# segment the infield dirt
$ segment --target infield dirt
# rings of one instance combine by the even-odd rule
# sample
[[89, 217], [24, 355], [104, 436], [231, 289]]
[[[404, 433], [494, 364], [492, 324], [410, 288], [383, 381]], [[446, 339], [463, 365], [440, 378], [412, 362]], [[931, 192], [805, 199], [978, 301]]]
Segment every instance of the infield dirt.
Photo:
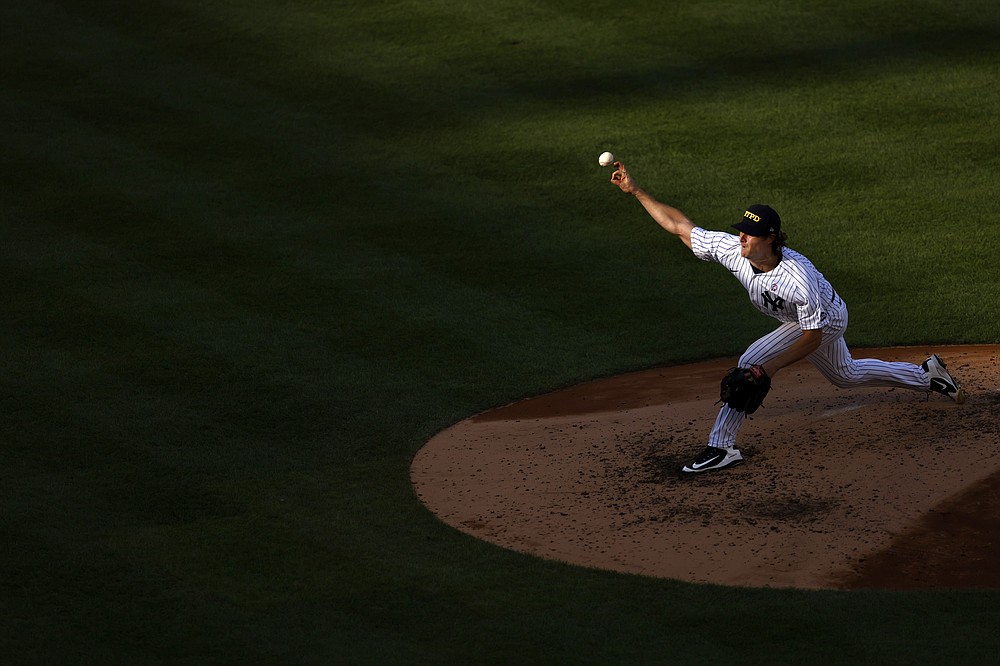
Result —
[[882, 388], [843, 390], [831, 385], [805, 361], [780, 372], [763, 408], [744, 424], [739, 440], [746, 462], [736, 468], [697, 475], [680, 474], [680, 467], [702, 449], [717, 410], [719, 380], [736, 359], [728, 358], [627, 374], [520, 401], [461, 422], [436, 435], [414, 457], [410, 475], [419, 498], [449, 526], [503, 547], [578, 565], [652, 576], [729, 585], [810, 588], [1000, 587], [997, 539], [1000, 529], [1000, 349], [997, 345], [852, 349], [854, 356], [921, 362], [931, 353], [939, 353], [970, 396], [963, 406], [937, 394]]

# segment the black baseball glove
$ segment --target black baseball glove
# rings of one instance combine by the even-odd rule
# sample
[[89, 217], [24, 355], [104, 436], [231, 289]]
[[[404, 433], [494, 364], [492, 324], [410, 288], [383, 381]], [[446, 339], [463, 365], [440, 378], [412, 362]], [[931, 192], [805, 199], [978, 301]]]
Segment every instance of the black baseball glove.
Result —
[[762, 366], [754, 365], [748, 368], [732, 368], [721, 381], [720, 400], [733, 409], [744, 412], [749, 415], [756, 411], [770, 390], [771, 382]]

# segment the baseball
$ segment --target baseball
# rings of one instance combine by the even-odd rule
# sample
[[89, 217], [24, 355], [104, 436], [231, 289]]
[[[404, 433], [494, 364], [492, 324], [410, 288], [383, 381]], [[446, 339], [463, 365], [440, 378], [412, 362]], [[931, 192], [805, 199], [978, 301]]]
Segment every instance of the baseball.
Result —
[[603, 152], [599, 157], [599, 162], [600, 166], [605, 167], [609, 166], [614, 163], [615, 159], [614, 155], [610, 152]]

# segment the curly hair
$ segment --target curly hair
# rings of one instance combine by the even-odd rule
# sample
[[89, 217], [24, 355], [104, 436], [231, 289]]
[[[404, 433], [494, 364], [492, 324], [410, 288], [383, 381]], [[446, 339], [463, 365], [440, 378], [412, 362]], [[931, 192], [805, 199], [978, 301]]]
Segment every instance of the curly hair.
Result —
[[772, 249], [775, 255], [780, 255], [787, 241], [787, 234], [783, 231], [779, 231], [775, 236], [775, 238], [772, 242]]

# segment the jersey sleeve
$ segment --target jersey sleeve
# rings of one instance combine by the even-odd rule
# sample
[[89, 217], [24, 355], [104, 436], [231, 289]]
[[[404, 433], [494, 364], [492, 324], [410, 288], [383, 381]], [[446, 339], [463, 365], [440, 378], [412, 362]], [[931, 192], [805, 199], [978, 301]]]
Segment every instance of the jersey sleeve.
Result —
[[696, 226], [691, 232], [691, 249], [696, 257], [705, 261], [715, 261], [724, 264], [732, 260], [734, 247], [738, 256], [739, 239], [730, 233], [709, 231]]
[[822, 307], [822, 297], [817, 279], [813, 276], [808, 276], [803, 281], [799, 296], [796, 300], [797, 315], [799, 325], [802, 330], [812, 330], [822, 328], [826, 319], [826, 315]]

